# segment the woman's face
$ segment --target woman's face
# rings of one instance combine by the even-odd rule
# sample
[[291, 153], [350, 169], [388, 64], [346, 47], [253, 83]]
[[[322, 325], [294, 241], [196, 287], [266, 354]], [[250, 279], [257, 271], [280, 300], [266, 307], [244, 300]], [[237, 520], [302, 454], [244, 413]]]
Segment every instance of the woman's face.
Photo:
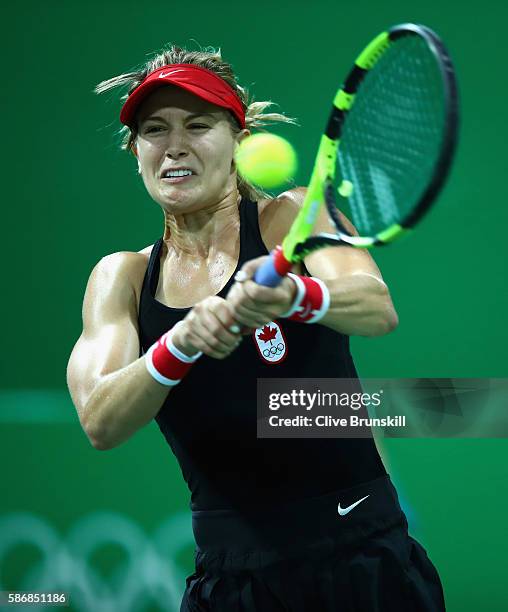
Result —
[[[153, 199], [170, 213], [190, 212], [218, 202], [236, 189], [236, 167], [232, 164], [236, 143], [249, 134], [248, 129], [233, 135], [226, 110], [207, 102], [176, 86], [168, 85], [157, 89], [149, 95], [140, 106], [137, 113], [138, 130], [135, 142], [142, 177], [147, 190]], [[171, 168], [183, 168], [192, 170], [192, 175], [167, 179], [162, 175]]]

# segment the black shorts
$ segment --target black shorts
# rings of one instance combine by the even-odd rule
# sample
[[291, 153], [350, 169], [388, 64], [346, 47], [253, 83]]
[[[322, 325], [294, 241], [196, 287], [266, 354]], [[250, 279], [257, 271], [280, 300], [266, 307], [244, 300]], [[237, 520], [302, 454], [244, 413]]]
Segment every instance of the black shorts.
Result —
[[437, 572], [422, 546], [408, 535], [406, 518], [400, 507], [397, 495], [388, 475], [373, 481], [322, 496], [256, 512], [221, 510], [193, 512], [193, 528], [196, 541], [196, 572], [188, 577], [180, 612], [216, 611], [224, 612], [440, 612], [445, 610], [443, 589]]

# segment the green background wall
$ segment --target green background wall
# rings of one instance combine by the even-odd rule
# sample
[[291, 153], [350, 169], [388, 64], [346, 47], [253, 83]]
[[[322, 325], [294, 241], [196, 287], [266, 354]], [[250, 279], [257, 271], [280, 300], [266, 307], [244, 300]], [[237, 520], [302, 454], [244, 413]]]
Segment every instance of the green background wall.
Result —
[[[120, 91], [96, 97], [91, 91], [97, 82], [135, 67], [168, 42], [217, 46], [258, 100], [273, 99], [287, 115], [296, 116], [302, 125], [275, 130], [295, 143], [301, 159], [298, 184], [306, 184], [331, 96], [362, 45], [384, 27], [406, 21], [422, 22], [439, 32], [448, 45], [459, 75], [462, 127], [457, 159], [450, 180], [436, 208], [414, 237], [375, 254], [400, 315], [400, 327], [386, 338], [353, 338], [353, 349], [361, 375], [375, 377], [506, 377], [508, 295], [506, 277], [508, 209], [506, 205], [505, 110], [508, 89], [503, 61], [508, 50], [505, 38], [506, 5], [491, 0], [478, 4], [449, 1], [365, 3], [261, 1], [251, 4], [196, 0], [191, 3], [113, 1], [85, 3], [29, 0], [3, 7], [2, 64], [3, 277], [0, 418], [0, 588], [31, 590], [36, 580], [51, 538], [33, 535], [49, 530], [68, 548], [67, 568], [86, 538], [87, 520], [114, 526], [122, 534], [137, 528], [140, 543], [167, 543], [152, 560], [160, 570], [166, 559], [173, 593], [155, 589], [120, 605], [112, 594], [113, 609], [175, 610], [184, 576], [192, 564], [186, 493], [174, 461], [154, 422], [117, 449], [104, 453], [94, 451], [81, 431], [65, 388], [65, 367], [71, 349], [80, 332], [82, 295], [91, 269], [102, 256], [120, 250], [138, 250], [155, 241], [162, 232], [162, 215], [137, 176], [134, 159], [119, 150], [117, 135]], [[508, 541], [505, 514], [507, 492], [506, 439], [436, 440], [385, 440], [382, 451], [408, 512], [413, 534], [422, 542], [441, 573], [450, 611], [506, 610], [504, 550]], [[126, 593], [130, 566], [120, 548], [105, 539], [87, 561], [104, 583]], [[74, 609], [97, 609], [96, 602], [76, 595]], [[89, 577], [90, 592], [99, 598], [103, 587]], [[50, 558], [49, 577], [65, 575]]]

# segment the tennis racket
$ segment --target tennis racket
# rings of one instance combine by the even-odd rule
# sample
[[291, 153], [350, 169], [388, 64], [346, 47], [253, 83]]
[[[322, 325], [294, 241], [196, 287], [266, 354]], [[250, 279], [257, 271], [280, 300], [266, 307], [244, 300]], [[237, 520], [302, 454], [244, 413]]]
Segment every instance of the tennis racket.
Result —
[[[375, 37], [360, 54], [341, 88], [337, 91], [327, 125], [321, 139], [309, 185], [302, 207], [281, 246], [273, 251], [269, 260], [255, 272], [255, 281], [266, 286], [277, 286], [294, 264], [316, 249], [333, 245], [346, 245], [363, 248], [388, 244], [415, 227], [435, 201], [447, 178], [456, 147], [458, 128], [458, 94], [455, 74], [451, 60], [440, 38], [426, 26], [408, 23], [395, 26]], [[326, 207], [334, 232], [312, 235], [313, 226], [323, 202]], [[341, 222], [338, 209], [351, 220], [359, 235], [351, 235]]]

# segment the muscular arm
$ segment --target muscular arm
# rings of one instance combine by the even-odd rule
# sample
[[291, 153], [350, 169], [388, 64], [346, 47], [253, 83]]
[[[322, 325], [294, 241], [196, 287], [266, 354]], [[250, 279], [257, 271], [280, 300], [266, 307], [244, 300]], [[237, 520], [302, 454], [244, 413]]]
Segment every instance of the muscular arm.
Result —
[[155, 381], [148, 373], [143, 358], [139, 358], [139, 346], [135, 294], [130, 278], [133, 254], [127, 253], [117, 253], [102, 259], [95, 267], [88, 282], [83, 305], [83, 331], [70, 356], [67, 371], [68, 386], [82, 426], [93, 446], [102, 451], [117, 446], [154, 418], [168, 394], [168, 388]]
[[[377, 336], [386, 334], [395, 329], [398, 323], [398, 318], [391, 299], [388, 288], [380, 276], [364, 270], [360, 267], [344, 271], [340, 277], [327, 277], [323, 270], [327, 267], [320, 261], [310, 263], [306, 261], [306, 266], [311, 275], [323, 279], [330, 292], [330, 309], [319, 323], [347, 335]], [[335, 254], [330, 252], [328, 262], [333, 261]]]
[[[323, 248], [310, 254], [304, 260], [305, 266], [310, 274], [323, 280], [329, 289], [331, 298], [330, 309], [320, 323], [347, 335], [377, 336], [385, 334], [393, 330], [398, 324], [398, 318], [387, 287], [376, 264], [367, 250], [345, 246]], [[300, 209], [306, 193], [306, 188], [298, 188], [284, 193], [265, 207], [260, 216], [260, 227], [266, 246], [271, 249], [280, 244]], [[331, 227], [326, 212], [322, 209], [315, 225], [315, 232], [331, 232]], [[342, 219], [346, 227], [353, 233], [357, 233], [349, 221], [342, 214]]]
[[[87, 286], [83, 307], [83, 331], [71, 354], [67, 371], [68, 386], [82, 426], [93, 446], [100, 450], [107, 450], [119, 445], [152, 420], [157, 414], [172, 389], [159, 383], [148, 373], [144, 357], [139, 358], [136, 297], [132, 277], [140, 261], [138, 255], [133, 253], [117, 253], [101, 260], [93, 270]], [[230, 332], [234, 320], [231, 309], [224, 299], [211, 295], [197, 304], [174, 330], [172, 338], [174, 345], [188, 356], [201, 351], [212, 358], [225, 359], [238, 345], [242, 337]]]

